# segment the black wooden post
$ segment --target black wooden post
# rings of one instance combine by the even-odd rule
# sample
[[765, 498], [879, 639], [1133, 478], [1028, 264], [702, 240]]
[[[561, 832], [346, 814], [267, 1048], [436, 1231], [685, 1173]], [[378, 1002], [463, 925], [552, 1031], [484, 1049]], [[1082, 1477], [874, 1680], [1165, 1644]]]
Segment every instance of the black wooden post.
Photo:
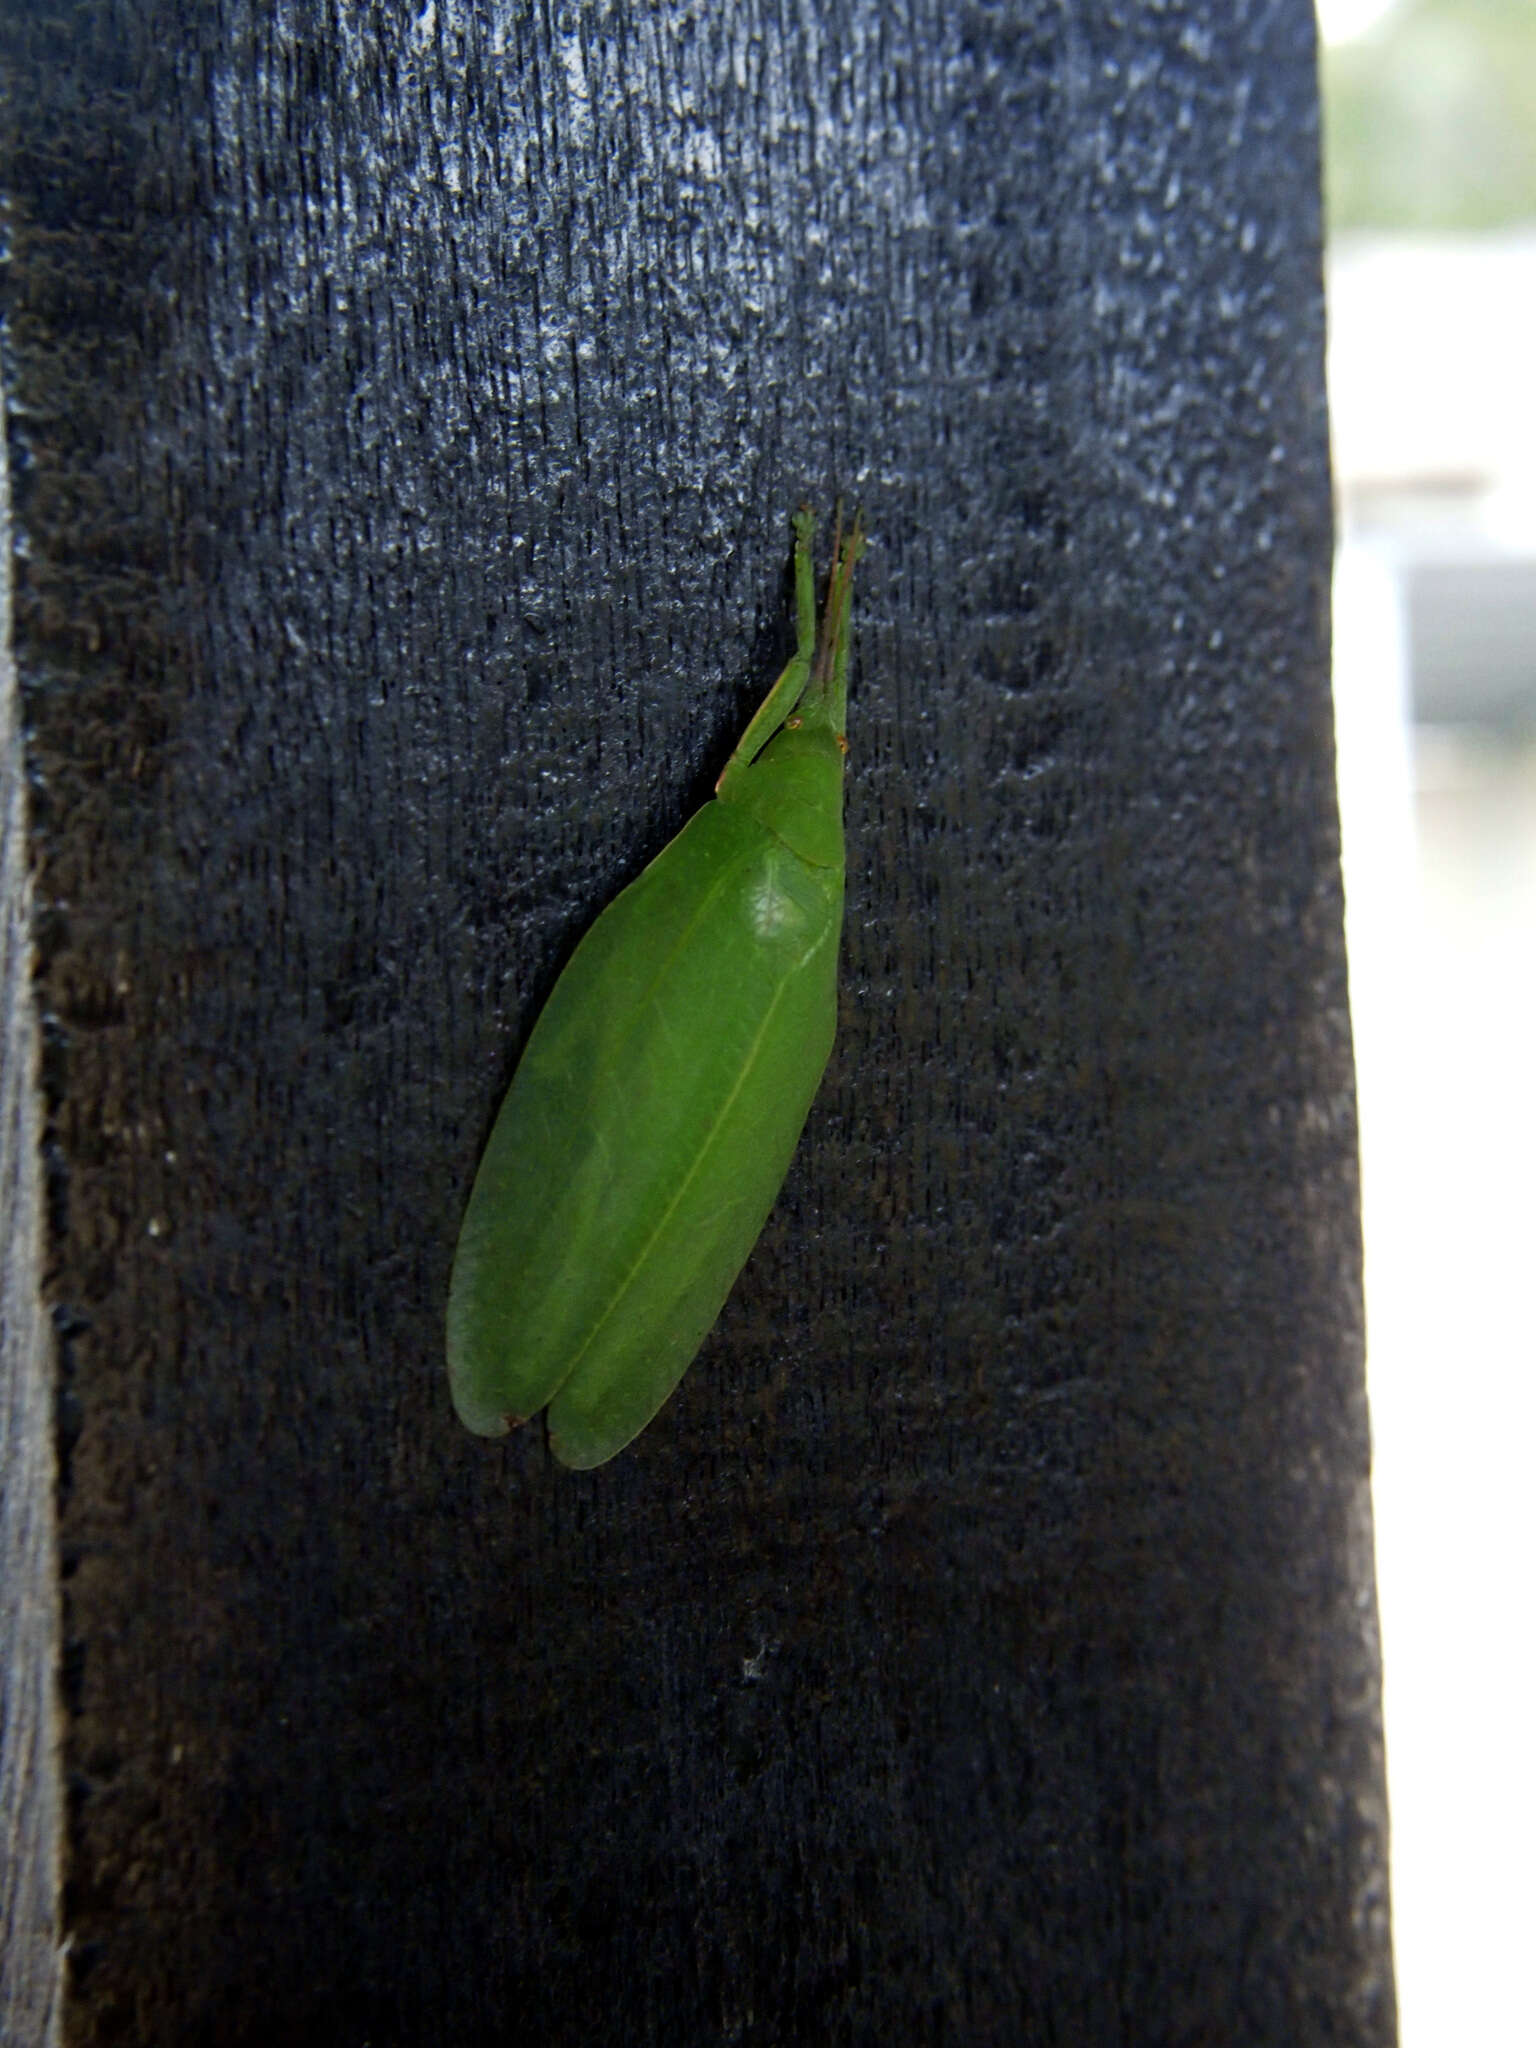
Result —
[[[1313, 33], [1308, 0], [1107, 9], [1086, 4], [382, 5], [15, 0], [5, 18], [6, 365], [50, 1182], [44, 1267], [57, 1340], [68, 2043], [905, 2042], [1388, 2044], [1393, 2038], [1348, 1028], [1326, 661], [1329, 552]], [[770, 1229], [680, 1395], [629, 1454], [583, 1478], [553, 1468], [537, 1428], [488, 1449], [449, 1413], [439, 1337], [448, 1262], [471, 1171], [521, 1038], [579, 931], [699, 801], [785, 644], [789, 512], [843, 494], [866, 508], [851, 725], [850, 884], [841, 1045]], [[8, 1937], [37, 1984], [38, 1919]]]
[[51, 1354], [42, 1299], [43, 1202], [37, 1030], [31, 985], [33, 926], [24, 767], [18, 722], [9, 599], [12, 544], [5, 452], [0, 446], [0, 1516], [0, 2044], [46, 2044], [56, 2039], [60, 1982], [58, 1908], [61, 1795], [55, 1698], [59, 1643]]

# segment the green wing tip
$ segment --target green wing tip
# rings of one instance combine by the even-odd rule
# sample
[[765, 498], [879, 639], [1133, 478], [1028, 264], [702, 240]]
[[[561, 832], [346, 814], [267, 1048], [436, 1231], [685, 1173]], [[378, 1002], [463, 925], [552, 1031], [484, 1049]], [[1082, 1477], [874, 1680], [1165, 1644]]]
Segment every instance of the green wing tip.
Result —
[[572, 1432], [563, 1432], [551, 1425], [548, 1437], [550, 1451], [559, 1464], [572, 1471], [592, 1471], [607, 1463], [633, 1440], [633, 1434], [617, 1443], [598, 1437]]

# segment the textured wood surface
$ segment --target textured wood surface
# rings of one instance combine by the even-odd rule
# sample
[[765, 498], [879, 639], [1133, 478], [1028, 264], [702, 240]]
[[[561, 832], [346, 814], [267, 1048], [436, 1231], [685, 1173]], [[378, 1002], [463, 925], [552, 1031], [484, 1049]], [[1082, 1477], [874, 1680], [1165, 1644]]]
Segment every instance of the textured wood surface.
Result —
[[0, 1471], [0, 2043], [6, 2048], [51, 2048], [56, 2039], [60, 1974], [57, 1914], [61, 1812], [57, 1743], [56, 1681], [59, 1646], [51, 1355], [42, 1296], [43, 1204], [36, 1011], [32, 991], [32, 907], [23, 750], [17, 715], [10, 598], [12, 550], [7, 465], [0, 446]]
[[[20, 536], [18, 641], [32, 752], [61, 1428], [70, 2043], [907, 2042], [1386, 2044], [1393, 2038], [1360, 1322], [1354, 1128], [1326, 664], [1329, 545], [1312, 26], [1307, 0], [1200, 6], [773, 4], [374, 8], [96, 4], [8, 9], [9, 408]], [[461, 1203], [517, 1048], [574, 939], [701, 798], [787, 643], [788, 511], [844, 492], [867, 508], [851, 714], [850, 881], [841, 1041], [781, 1204], [699, 1363], [635, 1449], [593, 1476], [555, 1470], [537, 1428], [490, 1449], [453, 1421], [440, 1358], [444, 1289]]]

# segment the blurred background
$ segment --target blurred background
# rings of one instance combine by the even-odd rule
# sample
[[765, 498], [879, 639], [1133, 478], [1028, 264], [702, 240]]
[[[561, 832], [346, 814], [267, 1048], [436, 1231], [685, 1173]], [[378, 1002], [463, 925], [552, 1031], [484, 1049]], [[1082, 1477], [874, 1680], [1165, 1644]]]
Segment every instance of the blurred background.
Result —
[[1329, 378], [1338, 517], [1334, 673], [1350, 965], [1361, 1115], [1367, 1311], [1397, 1963], [1403, 2048], [1536, 2042], [1526, 1960], [1536, 1911], [1530, 1564], [1536, 1552], [1530, 1444], [1536, 1416], [1536, 1345], [1530, 1303], [1536, 1260], [1536, 317], [1536, 0], [1319, 0], [1329, 235]]

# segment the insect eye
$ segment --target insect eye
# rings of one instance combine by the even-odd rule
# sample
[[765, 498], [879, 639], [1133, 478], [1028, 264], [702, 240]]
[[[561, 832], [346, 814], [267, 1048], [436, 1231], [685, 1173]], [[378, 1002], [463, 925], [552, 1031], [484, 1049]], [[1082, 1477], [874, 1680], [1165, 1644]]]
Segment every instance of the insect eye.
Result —
[[836, 737], [836, 743], [840, 752], [845, 756], [849, 750], [849, 744], [846, 736], [839, 733]]

